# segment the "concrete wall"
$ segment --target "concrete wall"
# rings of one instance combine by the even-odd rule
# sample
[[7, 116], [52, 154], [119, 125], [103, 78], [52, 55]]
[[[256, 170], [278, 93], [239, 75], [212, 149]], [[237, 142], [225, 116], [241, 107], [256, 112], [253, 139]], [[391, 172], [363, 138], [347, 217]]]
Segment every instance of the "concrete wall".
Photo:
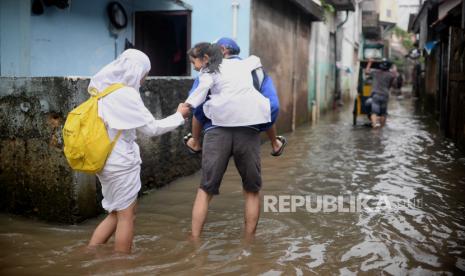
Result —
[[[74, 107], [88, 98], [87, 91], [88, 79], [54, 78], [2, 78], [0, 80], [0, 126], [2, 130], [0, 134], [0, 204], [0, 210], [37, 217], [46, 220], [69, 223], [75, 223], [96, 215], [101, 212], [96, 177], [73, 172], [68, 165], [62, 151], [63, 145], [61, 131], [67, 113]], [[191, 174], [199, 169], [200, 165], [198, 159], [188, 155], [181, 141], [183, 134], [188, 130], [187, 125], [160, 137], [151, 138], [140, 137], [138, 141], [141, 147], [143, 189], [163, 186], [178, 177]], [[176, 108], [178, 103], [184, 100], [193, 80], [189, 78], [157, 78], [148, 80], [142, 89], [142, 99], [157, 119], [171, 114]]]
[[326, 22], [316, 22], [312, 23], [312, 31], [310, 45], [309, 69], [310, 75], [309, 87], [308, 88], [310, 101], [309, 106], [313, 105], [311, 108], [312, 116], [312, 120], [317, 121], [321, 113], [331, 108], [334, 99], [335, 89], [335, 67], [334, 36], [330, 34], [335, 32], [335, 22], [334, 17], [327, 13], [326, 16]]
[[15, 76], [25, 76], [30, 74], [30, 41], [30, 0], [2, 0], [0, 3], [0, 76], [6, 75]]
[[[0, 2], [0, 11], [11, 16], [2, 18], [2, 24], [0, 24], [0, 37], [2, 44], [0, 51], [2, 76], [88, 76], [93, 74], [104, 65], [115, 58], [115, 39], [110, 35], [109, 24], [106, 13], [106, 6], [110, 0], [100, 1], [83, 0], [71, 2], [71, 6], [67, 9], [61, 10], [55, 7], [47, 7], [42, 15], [31, 15], [31, 0], [8, 0]], [[120, 53], [124, 48], [124, 42], [126, 38], [132, 41], [132, 1], [121, 1], [129, 13], [129, 25], [125, 30], [121, 31], [117, 40], [117, 52]], [[19, 47], [15, 46], [18, 36], [22, 36]], [[17, 70], [16, 68], [19, 60], [21, 65]]]
[[192, 40], [193, 44], [203, 41], [213, 41], [224, 36], [232, 37], [233, 23], [233, 14], [232, 3], [237, 1], [238, 7], [237, 36], [236, 41], [241, 48], [241, 52], [240, 56], [245, 57], [249, 56], [250, 42], [250, 34], [251, 0], [183, 0], [192, 6]]
[[[200, 0], [189, 0], [184, 2], [192, 6], [179, 5], [169, 0], [120, 0], [128, 13], [128, 26], [118, 33], [117, 39], [110, 33], [109, 22], [106, 12], [106, 6], [112, 0], [88, 0], [70, 1], [70, 7], [63, 10], [53, 7], [47, 7], [43, 15], [31, 15], [31, 0], [1, 0], [0, 5], [0, 76], [90, 76], [115, 58], [115, 54], [121, 53], [124, 49], [124, 40], [134, 41], [134, 12], [138, 11], [185, 10], [192, 7], [192, 23], [191, 40], [193, 44], [202, 41], [212, 41], [222, 36], [232, 36], [232, 1]], [[248, 56], [249, 50], [250, 8], [250, 0], [237, 0], [239, 7], [238, 11], [237, 40], [242, 49], [242, 56]]]
[[277, 89], [280, 102], [280, 114], [277, 123], [278, 128], [280, 132], [285, 132], [293, 130], [295, 126], [301, 124], [309, 119], [307, 106], [308, 98], [308, 58], [309, 52], [308, 48], [310, 39], [310, 20], [302, 14], [299, 9], [285, 1], [276, 1], [254, 0], [252, 4], [251, 49], [251, 53], [260, 57], [265, 69], [272, 78]]

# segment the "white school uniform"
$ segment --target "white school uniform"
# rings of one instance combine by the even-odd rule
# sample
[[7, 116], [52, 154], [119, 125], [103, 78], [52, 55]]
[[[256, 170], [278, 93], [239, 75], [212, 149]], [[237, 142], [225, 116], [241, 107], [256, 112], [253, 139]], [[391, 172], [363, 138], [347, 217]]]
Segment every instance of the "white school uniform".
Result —
[[97, 175], [101, 183], [103, 196], [102, 207], [109, 212], [123, 210], [130, 206], [136, 199], [141, 187], [140, 172], [141, 159], [139, 147], [136, 142], [136, 130], [150, 136], [160, 135], [173, 130], [184, 123], [184, 118], [179, 112], [161, 120], [156, 120], [145, 106], [138, 91], [141, 79], [150, 71], [150, 62], [147, 56], [138, 50], [131, 49], [125, 51], [114, 61], [103, 68], [91, 79], [88, 90], [92, 95], [101, 92], [107, 87], [115, 83], [122, 83], [126, 86], [115, 91], [99, 100], [98, 105], [98, 113], [106, 125], [108, 134], [113, 141], [120, 129], [122, 132], [106, 162], [104, 168]]
[[[270, 104], [269, 100], [253, 87], [252, 71], [262, 66], [259, 58], [254, 55], [242, 60], [238, 59], [223, 59], [218, 73], [208, 73], [203, 71], [199, 75], [199, 85], [185, 101], [194, 107], [196, 107], [205, 102], [203, 109], [206, 116], [211, 119], [213, 125], [227, 127], [233, 127], [246, 126], [266, 123], [271, 122], [271, 117]], [[205, 101], [209, 90], [211, 91], [210, 100]]]
[[123, 210], [133, 203], [136, 199], [141, 187], [140, 172], [141, 160], [139, 146], [135, 141], [137, 137], [136, 130], [150, 136], [157, 136], [173, 130], [185, 122], [184, 118], [180, 113], [176, 113], [162, 120], [155, 120], [151, 113], [144, 105], [138, 91], [129, 87], [123, 87], [99, 100], [99, 115], [103, 120], [107, 126], [107, 130], [111, 139], [115, 138], [119, 130], [123, 131], [106, 162], [105, 167], [97, 175], [102, 185], [102, 191], [103, 197], [102, 204], [103, 208], [109, 212]]

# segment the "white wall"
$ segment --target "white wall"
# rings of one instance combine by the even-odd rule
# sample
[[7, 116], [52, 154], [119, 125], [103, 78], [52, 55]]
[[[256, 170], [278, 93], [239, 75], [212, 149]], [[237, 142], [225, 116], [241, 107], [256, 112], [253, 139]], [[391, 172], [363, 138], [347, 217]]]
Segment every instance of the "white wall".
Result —
[[398, 10], [398, 23], [397, 25], [402, 29], [407, 30], [408, 28], [409, 18], [410, 14], [416, 14], [418, 11], [420, 6], [419, 5], [419, 1], [417, 0], [398, 0], [399, 9]]
[[[312, 22], [309, 50], [309, 91], [308, 104], [312, 111], [312, 119], [317, 120], [321, 111], [330, 108], [333, 99], [334, 93], [335, 79], [334, 81], [335, 68], [334, 53], [334, 49], [331, 48], [332, 43], [330, 33], [334, 32], [335, 26], [334, 19], [331, 14], [326, 14], [326, 22]], [[314, 102], [315, 106], [312, 106], [312, 102]]]
[[[356, 91], [358, 78], [358, 68], [359, 70], [358, 57], [359, 49], [362, 47], [361, 42], [361, 29], [362, 23], [361, 10], [357, 4], [355, 12], [349, 12], [349, 16], [347, 21], [342, 28], [342, 48], [340, 64], [341, 68], [341, 85], [342, 93], [348, 93], [352, 96], [356, 95]], [[342, 21], [345, 18], [345, 14], [340, 17]]]

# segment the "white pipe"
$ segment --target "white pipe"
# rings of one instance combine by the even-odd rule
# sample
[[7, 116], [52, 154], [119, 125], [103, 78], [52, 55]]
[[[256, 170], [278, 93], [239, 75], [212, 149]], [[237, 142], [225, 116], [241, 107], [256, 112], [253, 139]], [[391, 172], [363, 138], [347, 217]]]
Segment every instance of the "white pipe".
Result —
[[232, 3], [232, 38], [235, 40], [237, 40], [237, 32], [238, 16], [239, 2], [238, 2], [235, 0], [233, 0]]

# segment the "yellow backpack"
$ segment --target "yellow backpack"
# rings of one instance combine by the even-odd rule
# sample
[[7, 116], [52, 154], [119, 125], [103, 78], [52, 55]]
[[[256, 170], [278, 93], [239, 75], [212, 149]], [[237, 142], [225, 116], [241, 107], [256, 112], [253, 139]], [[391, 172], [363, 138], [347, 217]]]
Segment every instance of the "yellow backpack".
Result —
[[64, 153], [71, 168], [77, 171], [93, 174], [101, 171], [117, 140], [121, 134], [121, 129], [113, 141], [110, 140], [104, 122], [98, 115], [98, 100], [124, 86], [123, 84], [118, 83], [110, 86], [96, 96], [92, 95], [89, 99], [74, 109], [68, 115], [63, 129], [64, 149]]

